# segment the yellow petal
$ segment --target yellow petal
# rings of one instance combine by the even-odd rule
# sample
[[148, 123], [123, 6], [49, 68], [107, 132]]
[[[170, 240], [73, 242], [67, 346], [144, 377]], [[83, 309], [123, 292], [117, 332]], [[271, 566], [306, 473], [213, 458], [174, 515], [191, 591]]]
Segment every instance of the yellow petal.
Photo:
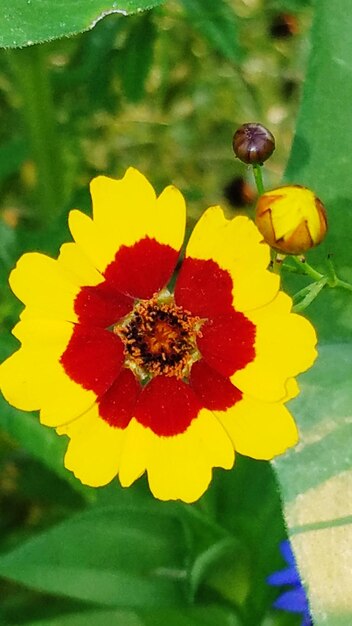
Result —
[[[104, 235], [100, 228], [88, 216], [77, 210], [74, 210], [69, 213], [69, 226], [71, 234], [78, 246], [91, 262], [102, 274], [113, 258], [116, 251], [112, 250], [110, 245], [109, 247], [104, 240]], [[115, 229], [119, 226], [115, 224]]]
[[153, 188], [144, 176], [133, 168], [129, 168], [122, 180], [115, 180], [102, 176], [95, 178], [91, 183], [91, 191], [93, 206], [93, 220], [76, 211], [70, 213], [70, 229], [74, 239], [102, 273], [114, 258], [121, 246], [131, 246], [143, 238], [147, 237], [156, 239], [159, 243], [168, 245], [177, 251], [181, 248], [184, 236], [186, 213], [185, 204], [182, 194], [173, 186], [167, 187], [157, 199]]
[[0, 366], [0, 387], [6, 399], [13, 405], [20, 409], [29, 410], [41, 409], [40, 418], [42, 423], [49, 426], [56, 426], [69, 421], [85, 412], [96, 400], [96, 396], [92, 391], [88, 391], [70, 379], [66, 374], [59, 360], [67, 345], [71, 336], [73, 326], [69, 323], [52, 320], [28, 320], [21, 321], [14, 329], [13, 334], [22, 342], [23, 347]]
[[279, 289], [279, 277], [266, 270], [270, 260], [270, 254], [269, 247], [262, 243], [262, 236], [252, 221], [245, 217], [236, 217], [231, 220], [226, 220], [220, 207], [211, 207], [203, 215], [195, 227], [187, 247], [186, 255], [190, 257], [205, 260], [211, 259], [217, 263], [221, 269], [228, 271], [233, 281], [233, 305], [239, 311], [245, 312], [264, 305], [272, 300], [276, 295]]
[[148, 429], [144, 427], [132, 418], [126, 430], [126, 434], [124, 443], [124, 447], [122, 452], [119, 473], [119, 479], [122, 486], [127, 487], [136, 481], [139, 477], [143, 475], [147, 467], [148, 463], [149, 448], [153, 438], [153, 433]]
[[291, 381], [291, 389], [287, 391], [287, 384], [289, 379], [308, 369], [313, 363], [317, 356], [316, 345], [317, 339], [313, 326], [304, 317], [288, 312], [290, 307], [291, 299], [281, 292], [270, 305], [248, 313], [248, 318], [256, 324], [255, 359], [243, 369], [236, 372], [231, 379], [234, 384], [245, 393], [257, 398], [267, 401], [283, 401], [296, 392]]
[[67, 434], [71, 439], [68, 446], [64, 462], [67, 469], [73, 472], [76, 477], [84, 484], [94, 487], [106, 485], [115, 477], [118, 471], [122, 446], [125, 434], [123, 430], [112, 427], [99, 417], [97, 407], [95, 404], [86, 414], [64, 429], [58, 429], [59, 434]]
[[150, 489], [155, 497], [162, 500], [174, 500], [179, 499], [189, 503], [198, 499], [207, 488], [211, 480], [213, 467], [232, 468], [234, 461], [234, 451], [228, 436], [218, 421], [210, 411], [202, 410], [198, 416], [191, 424], [185, 433], [171, 437], [159, 437], [136, 422], [130, 425], [128, 435], [125, 442], [120, 469], [120, 481], [123, 486], [129, 486], [146, 468]]
[[257, 459], [263, 459], [268, 460], [282, 453], [288, 448], [296, 444], [298, 440], [297, 428], [291, 415], [284, 405], [280, 403], [266, 403], [244, 396], [242, 400], [225, 412], [216, 412], [216, 414], [231, 438], [236, 451], [244, 455]]
[[61, 246], [58, 261], [59, 265], [72, 275], [72, 279], [80, 286], [84, 286], [89, 285], [93, 286], [99, 284], [103, 279], [102, 275], [96, 270], [94, 266], [77, 244], [70, 242], [72, 243], [66, 243]]
[[[90, 186], [93, 208], [93, 218], [95, 223], [104, 229], [109, 230], [116, 224], [116, 218], [121, 219], [122, 222], [136, 223], [140, 217], [145, 223], [145, 214], [151, 214], [155, 209], [156, 196], [153, 187], [146, 178], [137, 170], [131, 167], [127, 169], [123, 178], [118, 180], [103, 176], [98, 176], [91, 181]], [[123, 223], [122, 228], [126, 225]], [[137, 229], [140, 228], [135, 224]]]
[[233, 304], [236, 310], [245, 313], [266, 305], [269, 302], [274, 299], [278, 292], [280, 285], [280, 279], [278, 275], [266, 270], [259, 270], [247, 271], [243, 269], [238, 269], [234, 267], [230, 273], [232, 277], [234, 285], [233, 294]]
[[74, 311], [74, 301], [79, 289], [74, 281], [70, 281], [65, 270], [61, 268], [57, 261], [39, 253], [27, 253], [20, 258], [15, 268], [11, 273], [9, 281], [12, 289], [15, 294], [27, 307], [24, 313], [24, 317], [41, 317], [77, 321], [77, 317]]
[[194, 228], [187, 247], [186, 254], [191, 257], [205, 260], [213, 258], [214, 261], [231, 266], [235, 263], [243, 263], [248, 268], [266, 268], [270, 261], [270, 251], [268, 245], [260, 243], [263, 239], [253, 222], [246, 217], [240, 216], [227, 221], [220, 206], [214, 206], [206, 210]]
[[31, 360], [31, 355], [22, 348], [3, 362], [0, 366], [0, 387], [3, 394], [7, 401], [12, 405], [21, 410], [31, 411], [39, 409], [40, 405], [40, 382], [36, 379], [36, 373], [33, 369], [33, 364]]

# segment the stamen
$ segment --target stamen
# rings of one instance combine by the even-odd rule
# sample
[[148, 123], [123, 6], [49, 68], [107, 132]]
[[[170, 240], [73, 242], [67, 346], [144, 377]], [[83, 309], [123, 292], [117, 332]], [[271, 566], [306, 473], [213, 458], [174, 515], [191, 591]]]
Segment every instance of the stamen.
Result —
[[151, 300], [141, 301], [136, 305], [133, 311], [125, 320], [114, 327], [114, 332], [118, 334], [124, 343], [126, 365], [130, 367], [142, 378], [159, 375], [172, 376], [179, 378], [187, 378], [193, 363], [200, 358], [196, 342], [196, 337], [202, 335], [200, 331], [202, 320], [174, 303], [171, 297], [167, 300], [154, 296]]

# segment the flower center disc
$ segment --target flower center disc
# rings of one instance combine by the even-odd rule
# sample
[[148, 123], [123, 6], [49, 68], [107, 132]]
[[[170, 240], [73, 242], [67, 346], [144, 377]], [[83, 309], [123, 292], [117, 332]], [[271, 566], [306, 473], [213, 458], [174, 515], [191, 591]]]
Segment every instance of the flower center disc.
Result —
[[196, 337], [200, 335], [201, 320], [186, 310], [176, 305], [170, 296], [166, 301], [153, 296], [152, 300], [140, 301], [134, 308], [133, 312], [120, 323], [113, 327], [114, 332], [118, 334], [124, 343], [126, 364], [138, 374], [141, 379], [158, 375], [173, 376], [180, 378], [187, 378], [192, 365], [200, 356], [197, 348]]

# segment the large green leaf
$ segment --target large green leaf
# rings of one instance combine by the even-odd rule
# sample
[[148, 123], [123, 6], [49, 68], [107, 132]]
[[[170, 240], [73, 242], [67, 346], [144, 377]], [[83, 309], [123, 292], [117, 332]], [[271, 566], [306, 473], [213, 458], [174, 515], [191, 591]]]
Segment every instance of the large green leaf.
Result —
[[[310, 317], [317, 328], [321, 343], [318, 363], [302, 378], [301, 395], [292, 404], [301, 432], [301, 444], [275, 463], [281, 483], [286, 516], [302, 575], [308, 586], [315, 626], [349, 626], [352, 622], [351, 567], [352, 555], [352, 453], [351, 448], [352, 426], [352, 293], [330, 289], [323, 292], [308, 310]], [[285, 177], [287, 181], [308, 185], [313, 188], [326, 204], [329, 216], [330, 230], [326, 245], [311, 254], [311, 261], [324, 265], [327, 252], [333, 252], [337, 273], [347, 280], [352, 279], [352, 211], [351, 160], [348, 145], [349, 130], [352, 124], [352, 108], [349, 103], [352, 90], [351, 48], [352, 28], [352, 5], [350, 0], [341, 0], [333, 5], [329, 0], [320, 0], [317, 4], [312, 34], [312, 49], [294, 143]]]
[[145, 511], [109, 507], [93, 510], [70, 519], [32, 539], [9, 553], [0, 557], [0, 575], [8, 579], [22, 583], [32, 588], [110, 607], [173, 606], [185, 599], [183, 594], [185, 559], [185, 542], [179, 524], [170, 518]]
[[293, 412], [298, 416], [302, 443], [275, 463], [281, 482], [285, 503], [285, 513], [303, 577], [307, 583], [316, 625], [350, 625], [352, 617], [351, 577], [352, 539], [352, 449], [351, 445], [352, 431], [352, 349], [350, 344], [334, 344], [321, 347], [318, 363], [305, 375], [301, 395], [292, 404]]
[[149, 9], [155, 6], [162, 4], [164, 0], [44, 0], [2, 0], [0, 16], [0, 47], [20, 47], [51, 40], [66, 36], [70, 36], [93, 28], [96, 23], [105, 16], [114, 13], [126, 15]]
[[[350, 95], [352, 88], [351, 55], [352, 20], [352, 4], [347, 0], [340, 0], [332, 12], [329, 0], [321, 0], [317, 5], [315, 22], [312, 33], [312, 48], [301, 108], [291, 154], [285, 176], [285, 181], [307, 185], [314, 190], [326, 205], [329, 221], [329, 232], [325, 243], [310, 253], [310, 260], [314, 263], [325, 263], [327, 254], [331, 252], [340, 277], [352, 282], [352, 248], [351, 243], [352, 213], [351, 159], [348, 143], [348, 130], [352, 124], [352, 108], [350, 104]], [[352, 341], [351, 293], [338, 290], [326, 290], [308, 310], [318, 328], [320, 340], [337, 341], [344, 339]]]

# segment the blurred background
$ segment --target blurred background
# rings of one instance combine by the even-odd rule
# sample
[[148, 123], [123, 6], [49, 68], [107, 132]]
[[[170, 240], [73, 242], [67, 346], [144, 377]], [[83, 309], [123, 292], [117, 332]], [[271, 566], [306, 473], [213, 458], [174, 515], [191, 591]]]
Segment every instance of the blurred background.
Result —
[[[172, 181], [187, 199], [189, 227], [211, 204], [221, 204], [229, 217], [238, 213], [250, 215], [257, 196], [250, 169], [233, 157], [232, 135], [243, 122], [260, 121], [275, 135], [277, 148], [263, 170], [266, 188], [279, 185], [288, 158], [308, 52], [312, 9], [308, 0], [231, 0], [220, 2], [204, 1], [202, 12], [194, 0], [170, 0], [161, 7], [133, 16], [109, 15], [92, 30], [69, 39], [0, 52], [0, 320], [1, 326], [0, 355], [3, 359], [17, 347], [10, 333], [22, 307], [8, 289], [7, 276], [23, 250], [37, 250], [55, 256], [61, 243], [68, 239], [67, 213], [73, 207], [90, 212], [88, 183], [98, 173], [120, 178], [130, 164], [142, 171], [159, 192]], [[37, 417], [16, 411], [1, 400], [0, 440], [0, 553], [14, 551], [14, 575], [10, 565], [0, 588], [0, 625], [40, 624], [47, 625], [115, 624], [124, 626], [197, 625], [295, 626], [301, 618], [270, 609], [278, 591], [266, 585], [266, 575], [284, 566], [277, 545], [285, 536], [278, 489], [271, 466], [240, 457], [233, 472], [216, 471], [211, 490], [194, 506], [154, 503], [144, 479], [126, 492], [116, 482], [97, 491], [82, 487], [62, 466], [66, 441], [38, 424]], [[116, 595], [107, 594], [106, 572], [122, 566], [123, 583], [113, 585]], [[66, 574], [78, 563], [90, 576], [76, 573], [75, 585]], [[145, 586], [153, 563], [152, 587]], [[37, 577], [35, 563], [48, 573]], [[24, 545], [25, 540], [37, 537], [38, 542]]]

